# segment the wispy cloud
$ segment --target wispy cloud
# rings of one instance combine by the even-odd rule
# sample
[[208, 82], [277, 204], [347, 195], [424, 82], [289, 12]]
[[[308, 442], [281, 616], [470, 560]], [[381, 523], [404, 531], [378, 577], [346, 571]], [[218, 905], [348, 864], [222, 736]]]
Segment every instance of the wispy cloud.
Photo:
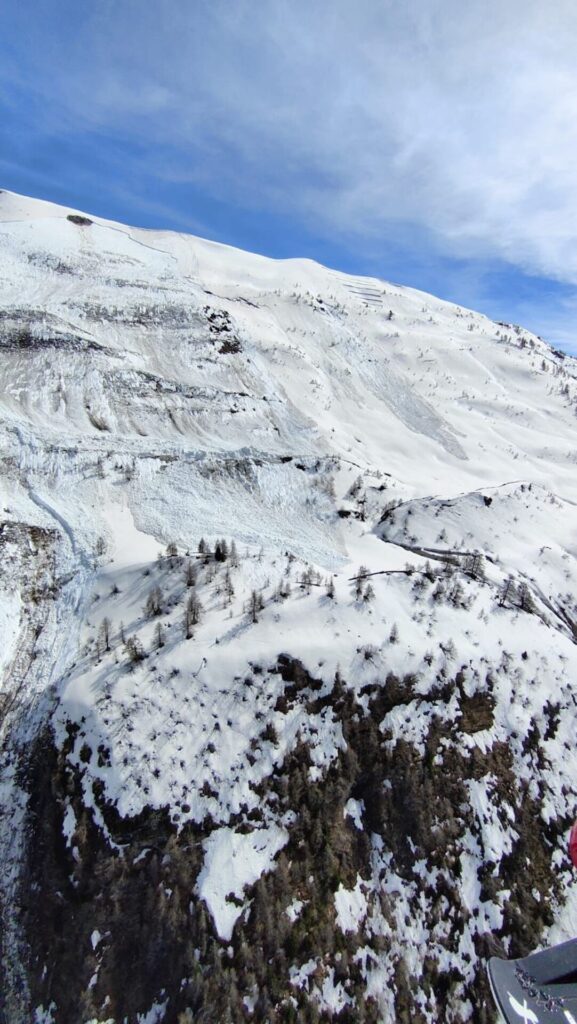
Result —
[[45, 134], [66, 140], [79, 134], [128, 139], [147, 163], [147, 173], [163, 185], [192, 186], [208, 195], [255, 210], [282, 211], [314, 226], [316, 232], [374, 243], [383, 238], [422, 237], [439, 256], [482, 261], [497, 259], [530, 273], [577, 285], [577, 8], [572, 0], [543, 5], [542, 0], [403, 0], [320, 0], [262, 0], [160, 0], [146, 5], [139, 0], [61, 1], [34, 0], [2, 27], [6, 37], [27, 42], [6, 46], [0, 88], [8, 101], [15, 88], [36, 89]]

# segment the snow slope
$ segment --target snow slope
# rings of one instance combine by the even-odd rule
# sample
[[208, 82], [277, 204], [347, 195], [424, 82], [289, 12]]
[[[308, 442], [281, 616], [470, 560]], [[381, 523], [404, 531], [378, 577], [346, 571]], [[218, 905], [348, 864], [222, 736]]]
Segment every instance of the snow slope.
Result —
[[[577, 925], [564, 839], [577, 802], [576, 706], [577, 566], [577, 364], [533, 335], [410, 289], [337, 273], [305, 260], [274, 261], [189, 236], [131, 228], [5, 192], [0, 193], [0, 395], [4, 569], [0, 598], [4, 715], [2, 847], [16, 871], [3, 881], [3, 917], [12, 916], [21, 850], [6, 822], [27, 804], [14, 765], [27, 762], [22, 738], [40, 735], [48, 717], [65, 784], [54, 815], [69, 862], [70, 907], [92, 856], [148, 865], [156, 847], [196, 850], [186, 903], [195, 922], [202, 904], [215, 942], [235, 954], [254, 942], [275, 871], [286, 893], [282, 928], [293, 928], [284, 991], [264, 1003], [263, 965], [246, 968], [227, 995], [229, 1019], [282, 1020], [316, 1011], [329, 1020], [491, 1020], [481, 965], [489, 937], [510, 952], [552, 938], [568, 938]], [[87, 1020], [146, 1019], [173, 1020], [193, 1006], [189, 964], [178, 982], [142, 980], [136, 995], [121, 995], [108, 966], [121, 959], [113, 910], [98, 910], [103, 893], [87, 903], [86, 935], [103, 934], [89, 980], [73, 993]], [[277, 779], [292, 777], [305, 750], [309, 791], [339, 783], [338, 809], [323, 847], [342, 864], [322, 901], [336, 939], [311, 950], [294, 937], [311, 924], [326, 865], [295, 884], [295, 852], [304, 817], [301, 801], [277, 792]], [[11, 1020], [72, 1020], [68, 951], [48, 966], [49, 924], [42, 918], [38, 973], [25, 963], [34, 916], [6, 939], [11, 966], [3, 980]], [[136, 825], [166, 813], [170, 835], [135, 846]], [[162, 908], [181, 899], [180, 882], [166, 866]], [[514, 872], [523, 862], [536, 876], [528, 896]], [[184, 623], [191, 595], [198, 603], [198, 622]], [[229, 549], [221, 560], [213, 552], [224, 537]], [[363, 763], [373, 743], [377, 767]]]

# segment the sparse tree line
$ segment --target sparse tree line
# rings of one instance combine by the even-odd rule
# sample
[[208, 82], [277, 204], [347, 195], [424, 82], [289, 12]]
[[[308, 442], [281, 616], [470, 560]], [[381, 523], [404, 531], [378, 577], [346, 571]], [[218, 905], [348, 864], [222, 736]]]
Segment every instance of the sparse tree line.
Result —
[[[172, 541], [158, 554], [156, 562], [157, 573], [165, 574], [164, 578], [151, 586], [142, 608], [144, 621], [155, 620], [151, 652], [158, 651], [166, 645], [167, 629], [172, 629], [173, 623], [163, 624], [162, 619], [183, 601], [182, 632], [185, 640], [192, 639], [206, 612], [199, 595], [203, 586], [214, 583], [214, 595], [222, 601], [221, 608], [231, 610], [236, 593], [233, 571], [241, 566], [241, 560], [235, 540], [218, 539], [212, 546], [202, 537], [196, 549], [180, 553], [177, 544]], [[324, 587], [326, 596], [332, 600], [336, 599], [334, 579], [329, 575], [324, 581], [319, 571], [307, 564], [298, 575], [292, 571], [297, 560], [291, 552], [286, 552], [286, 562], [279, 582], [269, 594], [268, 601], [279, 603], [289, 598], [294, 592], [309, 595], [313, 587]], [[101, 622], [94, 645], [97, 661], [120, 644], [130, 665], [134, 665], [144, 660], [148, 654], [141, 639], [134, 633], [128, 634], [122, 622], [117, 633], [110, 619], [107, 615]], [[271, 586], [268, 577], [262, 587], [252, 587], [242, 606], [242, 613], [250, 624], [256, 624], [266, 605], [265, 590]], [[120, 595], [120, 588], [115, 583], [111, 589], [111, 596]], [[262, 563], [264, 553], [262, 548], [254, 557]], [[153, 570], [146, 567], [143, 575], [150, 576]]]
[[[214, 594], [232, 617], [232, 604], [236, 594], [232, 571], [240, 567], [241, 561], [235, 541], [217, 540], [213, 547], [202, 537], [196, 550], [180, 553], [177, 544], [171, 540], [157, 558], [157, 569], [168, 574], [168, 579], [154, 583], [147, 595], [143, 609], [143, 620], [155, 620], [151, 652], [161, 650], [166, 644], [167, 632], [175, 623], [164, 624], [162, 619], [183, 602], [182, 633], [185, 640], [192, 639], [206, 612], [200, 597], [201, 586], [214, 583]], [[417, 602], [427, 594], [434, 603], [445, 603], [461, 609], [471, 608], [476, 593], [465, 585], [464, 577], [487, 584], [485, 556], [480, 552], [471, 552], [464, 555], [446, 554], [434, 567], [428, 560], [421, 569], [407, 563], [404, 569], [370, 572], [367, 566], [361, 565], [351, 580], [353, 601], [360, 607], [369, 605], [376, 599], [372, 577], [377, 575], [404, 574], [413, 578], [412, 589]], [[308, 564], [298, 573], [294, 572], [296, 557], [287, 551], [284, 570], [276, 586], [268, 591], [268, 599], [264, 592], [271, 586], [268, 577], [262, 587], [253, 587], [243, 602], [242, 613], [250, 624], [256, 624], [267, 603], [282, 603], [296, 592], [308, 597], [314, 588], [324, 589], [324, 600], [337, 601], [335, 579], [332, 574], [323, 579], [319, 571]], [[97, 660], [112, 651], [118, 641], [122, 646], [128, 663], [133, 666], [149, 656], [140, 638], [133, 633], [128, 636], [122, 622], [117, 635], [108, 616], [101, 621], [95, 644]], [[538, 607], [526, 581], [517, 582], [510, 576], [500, 584], [497, 597], [499, 607], [515, 608], [528, 613], [535, 613]], [[389, 636], [389, 643], [399, 642], [398, 627], [394, 623]], [[262, 562], [263, 549], [254, 557]], [[180, 586], [175, 589], [175, 578], [179, 574]], [[112, 594], [120, 593], [118, 586], [113, 585]], [[151, 569], [145, 569], [145, 576], [150, 575]]]

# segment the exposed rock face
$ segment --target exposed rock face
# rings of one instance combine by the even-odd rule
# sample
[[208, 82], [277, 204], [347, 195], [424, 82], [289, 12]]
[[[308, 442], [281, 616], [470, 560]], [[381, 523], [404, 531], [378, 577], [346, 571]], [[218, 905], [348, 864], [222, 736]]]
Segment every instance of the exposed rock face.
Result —
[[0, 760], [0, 1024], [186, 1024], [190, 1022], [494, 1022], [484, 963], [490, 953], [514, 956], [577, 930], [565, 836], [577, 805], [577, 547], [575, 539], [577, 366], [534, 336], [403, 288], [349, 278], [305, 262], [276, 263], [184, 236], [143, 232], [3, 193], [0, 197], [0, 350], [1, 755]]

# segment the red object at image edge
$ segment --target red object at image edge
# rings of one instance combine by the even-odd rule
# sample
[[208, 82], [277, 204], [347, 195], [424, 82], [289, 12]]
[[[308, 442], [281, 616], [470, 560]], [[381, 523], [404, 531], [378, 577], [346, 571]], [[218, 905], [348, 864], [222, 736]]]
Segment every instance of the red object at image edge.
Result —
[[577, 869], [577, 820], [573, 826], [570, 834], [569, 845], [569, 853], [573, 864]]

